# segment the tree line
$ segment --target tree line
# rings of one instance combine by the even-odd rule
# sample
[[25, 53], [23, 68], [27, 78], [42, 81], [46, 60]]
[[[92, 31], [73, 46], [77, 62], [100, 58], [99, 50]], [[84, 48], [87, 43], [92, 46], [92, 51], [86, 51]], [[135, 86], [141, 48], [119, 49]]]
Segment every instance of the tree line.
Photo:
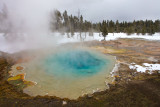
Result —
[[73, 36], [74, 32], [90, 32], [91, 34], [94, 32], [101, 32], [106, 34], [109, 33], [119, 33], [121, 32], [129, 34], [127, 35], [134, 33], [140, 34], [140, 33], [144, 35], [147, 33], [151, 35], [155, 33], [156, 32], [160, 32], [160, 20], [154, 20], [156, 21], [148, 20], [140, 20], [129, 22], [126, 21], [120, 22], [118, 20], [115, 22], [111, 20], [104, 20], [101, 22], [93, 23], [90, 21], [84, 20], [83, 16], [79, 14], [77, 16], [69, 15], [68, 14], [66, 10], [62, 13], [60, 11], [57, 10], [53, 11], [51, 13], [50, 27], [52, 31], [64, 32], [71, 33]]
[[[160, 32], [160, 20], [154, 20], [156, 21], [148, 20], [135, 20], [131, 22], [123, 21], [122, 22], [109, 20], [103, 20], [102, 22], [98, 22], [94, 23], [90, 21], [85, 20], [79, 11], [77, 16], [73, 15], [69, 15], [67, 11], [62, 12], [62, 14], [59, 10], [55, 10], [50, 13], [50, 28], [52, 32], [58, 31], [64, 34], [66, 32], [67, 34], [71, 34], [72, 37], [74, 34], [74, 32], [79, 32], [79, 33], [81, 37], [81, 33], [85, 33], [86, 36], [86, 32], [89, 32], [89, 35], [93, 35], [93, 32], [98, 32], [104, 36], [108, 35], [108, 33], [119, 33], [121, 32], [126, 33], [129, 35], [133, 33], [141, 34], [145, 35], [147, 33], [151, 35], [155, 33], [156, 32]], [[0, 11], [0, 32], [8, 32], [12, 30], [14, 30], [11, 22], [8, 17], [8, 13], [7, 6], [4, 4], [2, 9]]]

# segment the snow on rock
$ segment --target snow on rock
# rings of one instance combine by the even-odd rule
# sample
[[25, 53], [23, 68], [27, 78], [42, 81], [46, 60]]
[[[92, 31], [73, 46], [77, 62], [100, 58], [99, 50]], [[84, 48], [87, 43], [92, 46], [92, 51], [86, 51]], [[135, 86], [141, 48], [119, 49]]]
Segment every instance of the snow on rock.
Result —
[[62, 104], [65, 105], [68, 103], [65, 101], [63, 101]]
[[150, 75], [152, 72], [152, 71], [156, 71], [154, 70], [160, 71], [160, 64], [153, 64], [143, 63], [143, 66], [139, 65], [134, 64], [136, 63], [131, 63], [129, 67], [130, 69], [137, 70], [137, 72], [146, 73], [144, 72], [149, 71]]

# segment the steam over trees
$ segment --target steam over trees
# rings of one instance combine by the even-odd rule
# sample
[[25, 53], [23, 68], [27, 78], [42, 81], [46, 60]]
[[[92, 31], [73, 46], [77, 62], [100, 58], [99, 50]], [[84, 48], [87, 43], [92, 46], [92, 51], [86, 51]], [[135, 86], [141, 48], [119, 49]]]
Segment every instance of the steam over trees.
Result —
[[11, 27], [11, 23], [9, 22], [8, 15], [8, 10], [6, 5], [4, 3], [1, 10], [0, 8], [0, 32], [2, 32], [6, 33], [9, 29]]
[[23, 35], [24, 31], [25, 26], [26, 27], [24, 22], [22, 21], [24, 20], [18, 20], [21, 22], [15, 22], [13, 18], [12, 20], [12, 16], [11, 18], [7, 7], [4, 3], [1, 9], [0, 7], [0, 33], [3, 33], [3, 37], [4, 36], [6, 40], [13, 41], [13, 39], [16, 40], [14, 39], [19, 39], [19, 37], [23, 37], [20, 35]]
[[[64, 11], [62, 14], [60, 11], [56, 10], [53, 12], [51, 12], [51, 14], [50, 27], [52, 31], [65, 32], [68, 34], [69, 33], [71, 33], [72, 37], [74, 34], [74, 32], [80, 32], [80, 36], [81, 36], [81, 32], [87, 32], [93, 30], [92, 26], [94, 25], [90, 22], [86, 20], [84, 20], [82, 15], [78, 16], [68, 15], [67, 11]], [[99, 29], [98, 27], [97, 29]]]
[[[103, 36], [108, 33], [118, 33], [123, 32], [128, 34], [129, 35], [133, 33], [141, 34], [145, 35], [147, 33], [151, 35], [155, 33], [156, 32], [160, 32], [160, 20], [154, 20], [156, 21], [148, 20], [144, 20], [146, 21], [141, 20], [130, 22], [122, 21], [124, 22], [115, 21], [115, 22], [111, 20], [105, 20], [102, 22], [93, 23], [84, 19], [84, 18], [79, 12], [78, 16], [68, 15], [67, 11], [64, 11], [62, 14], [60, 11], [56, 10], [54, 11], [52, 11], [50, 15], [50, 28], [53, 32], [56, 31], [63, 33], [63, 35], [65, 31], [68, 35], [68, 37], [73, 36], [74, 34], [74, 32], [80, 32], [80, 35], [81, 37], [81, 33], [84, 32], [86, 37], [86, 33], [89, 32], [89, 35], [92, 36], [93, 34], [93, 32], [98, 32], [100, 35], [102, 31]], [[0, 32], [6, 33], [7, 32], [12, 32], [14, 27], [9, 19], [7, 7], [4, 3], [2, 7], [0, 10]], [[102, 26], [104, 23], [105, 22], [106, 27]], [[70, 36], [69, 34], [70, 32]]]

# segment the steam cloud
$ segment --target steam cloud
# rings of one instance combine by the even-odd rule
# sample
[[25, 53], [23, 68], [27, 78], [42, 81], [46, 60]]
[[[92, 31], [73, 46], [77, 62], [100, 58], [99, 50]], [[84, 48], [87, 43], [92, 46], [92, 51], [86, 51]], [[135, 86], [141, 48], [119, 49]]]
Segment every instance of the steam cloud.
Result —
[[57, 42], [60, 38], [54, 36], [55, 34], [54, 35], [50, 35], [49, 26], [49, 18], [50, 10], [51, 12], [54, 8], [55, 3], [51, 0], [46, 1], [47, 0], [4, 0], [0, 2], [1, 6], [2, 7], [4, 3], [7, 7], [8, 15], [8, 19], [12, 26], [12, 28], [7, 31], [4, 37], [8, 39], [3, 40], [2, 36], [0, 37], [2, 41], [0, 44], [0, 50], [3, 51], [10, 52], [14, 52], [27, 49], [44, 48], [56, 46]]

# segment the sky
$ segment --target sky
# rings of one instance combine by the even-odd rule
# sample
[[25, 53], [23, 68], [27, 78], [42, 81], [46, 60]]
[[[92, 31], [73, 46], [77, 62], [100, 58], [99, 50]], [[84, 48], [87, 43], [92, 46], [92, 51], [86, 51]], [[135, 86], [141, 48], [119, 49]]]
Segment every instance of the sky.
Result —
[[47, 16], [47, 12], [52, 11], [50, 10], [56, 9], [60, 10], [62, 12], [65, 10], [67, 10], [69, 14], [77, 15], [78, 13], [78, 8], [84, 17], [84, 19], [94, 22], [102, 21], [103, 19], [106, 20], [112, 20], [116, 21], [117, 20], [122, 21], [126, 21], [141, 20], [150, 19], [154, 20], [156, 19], [160, 19], [160, 8], [159, 3], [160, 5], [160, 0], [0, 0], [0, 3], [5, 2], [5, 3], [8, 7], [12, 13], [16, 14], [16, 18], [18, 16], [22, 16], [26, 18], [32, 18], [32, 20], [36, 19], [36, 17], [40, 17], [42, 20], [45, 15]]

